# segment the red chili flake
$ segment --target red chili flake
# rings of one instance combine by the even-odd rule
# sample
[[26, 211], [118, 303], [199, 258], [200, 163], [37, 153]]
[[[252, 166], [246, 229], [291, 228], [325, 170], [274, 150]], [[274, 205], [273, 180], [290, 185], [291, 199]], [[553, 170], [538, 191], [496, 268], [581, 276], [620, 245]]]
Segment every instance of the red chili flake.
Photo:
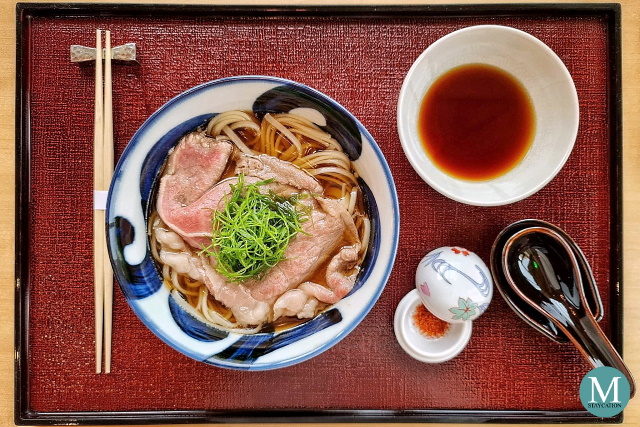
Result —
[[413, 321], [421, 333], [423, 335], [429, 338], [440, 338], [447, 334], [450, 327], [450, 324], [438, 318], [429, 311], [423, 304], [419, 304], [416, 309], [413, 315]]

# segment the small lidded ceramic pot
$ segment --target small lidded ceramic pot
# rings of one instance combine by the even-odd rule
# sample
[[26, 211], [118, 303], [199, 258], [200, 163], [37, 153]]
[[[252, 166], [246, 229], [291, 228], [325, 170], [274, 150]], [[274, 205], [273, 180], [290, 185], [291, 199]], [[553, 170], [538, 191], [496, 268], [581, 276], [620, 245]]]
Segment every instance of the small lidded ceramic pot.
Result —
[[488, 307], [493, 295], [493, 283], [491, 273], [480, 257], [472, 252], [460, 247], [441, 247], [430, 252], [420, 261], [416, 273], [416, 287], [423, 303], [429, 311], [442, 320], [452, 323], [470, 322], [479, 317]]

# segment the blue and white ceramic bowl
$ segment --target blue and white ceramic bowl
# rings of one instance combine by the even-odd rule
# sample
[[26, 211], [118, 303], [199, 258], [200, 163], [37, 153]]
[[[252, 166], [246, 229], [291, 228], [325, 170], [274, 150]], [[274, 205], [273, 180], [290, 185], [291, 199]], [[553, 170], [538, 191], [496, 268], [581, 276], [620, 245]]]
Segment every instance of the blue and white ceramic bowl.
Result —
[[[320, 92], [298, 83], [273, 77], [255, 76], [239, 76], [212, 81], [192, 88], [173, 98], [152, 115], [133, 136], [116, 167], [107, 202], [108, 248], [116, 278], [131, 308], [149, 329], [171, 347], [192, 358], [215, 366], [247, 370], [265, 370], [285, 367], [310, 359], [336, 344], [357, 326], [374, 305], [386, 284], [396, 255], [399, 233], [399, 211], [396, 190], [390, 170], [381, 151], [372, 137], [353, 115], [335, 101]], [[233, 109], [258, 111], [285, 112], [297, 109], [313, 116], [340, 142], [360, 174], [372, 224], [371, 243], [355, 286], [350, 294], [310, 321], [280, 332], [244, 335], [213, 328], [192, 316], [164, 285], [150, 253], [147, 235], [147, 212], [156, 180], [169, 151], [183, 135], [202, 125], [216, 114]]]

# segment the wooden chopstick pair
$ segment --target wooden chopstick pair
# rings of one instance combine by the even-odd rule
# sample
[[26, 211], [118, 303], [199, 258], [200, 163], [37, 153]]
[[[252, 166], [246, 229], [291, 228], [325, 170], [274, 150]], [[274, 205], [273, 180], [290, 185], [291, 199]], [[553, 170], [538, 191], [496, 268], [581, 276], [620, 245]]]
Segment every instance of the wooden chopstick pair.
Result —
[[111, 50], [110, 31], [105, 30], [104, 81], [103, 85], [103, 67], [102, 30], [96, 30], [96, 37], [95, 108], [94, 113], [94, 274], [96, 374], [102, 372], [102, 358], [104, 349], [104, 373], [110, 373], [111, 367], [112, 318], [113, 304], [113, 274], [107, 250], [104, 199], [109, 187], [113, 172], [114, 164], [113, 129], [112, 97]]

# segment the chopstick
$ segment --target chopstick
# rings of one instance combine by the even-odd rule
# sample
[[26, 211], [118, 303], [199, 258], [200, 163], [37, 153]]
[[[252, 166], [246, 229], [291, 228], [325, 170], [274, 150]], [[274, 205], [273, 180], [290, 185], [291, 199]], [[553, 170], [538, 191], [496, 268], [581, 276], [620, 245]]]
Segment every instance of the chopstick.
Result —
[[[103, 165], [103, 190], [108, 191], [113, 173], [114, 165], [113, 128], [112, 95], [112, 76], [111, 67], [112, 57], [110, 35], [110, 30], [105, 30], [105, 40], [104, 95], [104, 112]], [[108, 251], [105, 251], [104, 258], [104, 329], [105, 373], [110, 373], [111, 369], [112, 318], [113, 302], [113, 273], [111, 267]], [[105, 248], [106, 246], [106, 234], [105, 236]]]
[[[104, 260], [106, 240], [105, 231], [105, 212], [96, 205], [94, 192], [94, 225], [93, 229], [94, 235], [94, 294], [95, 328], [96, 373], [100, 373], [102, 368], [104, 297]], [[96, 30], [95, 98], [94, 109], [94, 191], [103, 191], [104, 176], [102, 165], [104, 129], [104, 116], [102, 70], [102, 43], [101, 30]]]
[[112, 177], [114, 164], [113, 132], [112, 93], [111, 50], [110, 31], [105, 30], [104, 86], [103, 81], [101, 30], [96, 30], [96, 59], [94, 121], [94, 286], [95, 322], [96, 373], [102, 373], [102, 357], [104, 352], [105, 373], [110, 373], [111, 367], [112, 320], [113, 304], [113, 275], [106, 247], [106, 238], [105, 215], [104, 207], [95, 203], [97, 193], [103, 195], [108, 189]]

